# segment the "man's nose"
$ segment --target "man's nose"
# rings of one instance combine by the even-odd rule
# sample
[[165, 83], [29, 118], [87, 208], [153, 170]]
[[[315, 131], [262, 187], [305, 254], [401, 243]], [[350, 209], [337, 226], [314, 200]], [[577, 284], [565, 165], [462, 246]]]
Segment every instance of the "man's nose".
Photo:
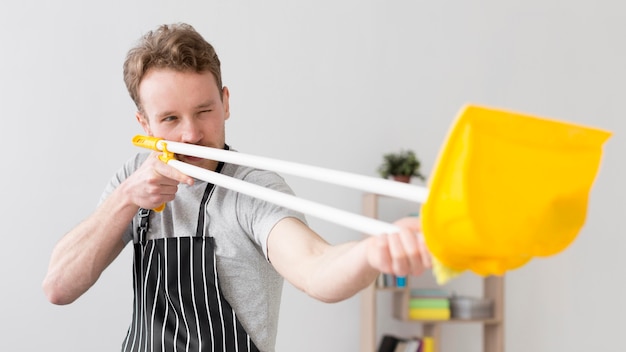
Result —
[[181, 127], [181, 142], [185, 143], [189, 143], [193, 144], [196, 143], [202, 139], [202, 130], [199, 122], [192, 118], [186, 118], [188, 119], [183, 119], [183, 123]]

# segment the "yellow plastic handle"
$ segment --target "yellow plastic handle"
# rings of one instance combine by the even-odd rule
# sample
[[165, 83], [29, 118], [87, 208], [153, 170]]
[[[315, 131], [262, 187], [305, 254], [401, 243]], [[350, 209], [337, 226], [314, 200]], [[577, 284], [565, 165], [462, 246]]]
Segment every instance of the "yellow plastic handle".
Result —
[[[158, 142], [162, 140], [162, 138], [155, 137], [151, 136], [137, 135], [132, 139], [132, 143], [136, 146], [154, 150], [158, 151], [162, 150], [158, 148]], [[167, 163], [167, 160], [171, 159], [172, 155], [164, 149], [165, 158], [161, 157], [160, 158], [163, 162]], [[157, 212], [163, 211], [165, 207], [165, 202], [153, 210]]]
[[158, 148], [158, 142], [162, 140], [162, 138], [155, 137], [151, 136], [137, 135], [132, 139], [133, 144], [136, 146], [154, 150], [157, 151], [162, 150]]
[[159, 147], [159, 142], [164, 140], [161, 138], [151, 136], [137, 135], [132, 139], [133, 144], [136, 146], [163, 152], [158, 158], [166, 164], [169, 160], [175, 159], [175, 155], [167, 150], [167, 145], [164, 141]]

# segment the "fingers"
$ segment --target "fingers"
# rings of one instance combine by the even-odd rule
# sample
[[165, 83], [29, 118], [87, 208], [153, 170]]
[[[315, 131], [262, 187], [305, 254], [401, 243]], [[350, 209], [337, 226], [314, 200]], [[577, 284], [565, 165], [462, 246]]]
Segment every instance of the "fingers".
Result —
[[390, 257], [392, 261], [391, 264], [393, 273], [397, 275], [417, 275], [421, 274], [426, 266], [420, 248], [419, 237], [417, 233], [403, 229], [400, 233], [392, 234], [388, 235]]
[[421, 233], [419, 230], [419, 219], [411, 218], [394, 223], [400, 227], [400, 231], [396, 233], [379, 236], [373, 240], [373, 244], [370, 253], [370, 264], [379, 271], [400, 276], [415, 275], [420, 275], [425, 269], [432, 267], [432, 260]]
[[143, 208], [155, 208], [174, 199], [177, 192], [179, 183], [184, 183], [192, 186], [195, 180], [159, 160], [158, 157], [159, 153], [152, 153], [135, 173], [125, 181], [127, 187], [133, 203]]
[[417, 217], [411, 216], [413, 217], [408, 217], [402, 218], [394, 222], [394, 224], [402, 229], [406, 229], [410, 240], [417, 236], [418, 250], [420, 253], [420, 257], [422, 264], [426, 269], [432, 267], [432, 260], [431, 255], [426, 245], [424, 237], [421, 228], [421, 220]]
[[166, 178], [167, 179], [176, 181], [176, 183], [183, 183], [189, 185], [193, 185], [193, 178], [188, 176], [171, 166], [163, 162], [158, 159], [159, 153], [153, 153], [149, 159], [153, 159], [152, 165], [153, 169], [157, 174]]
[[151, 202], [161, 203], [170, 201], [174, 199], [178, 188], [178, 181], [168, 178], [154, 171], [154, 177], [148, 178], [145, 182], [143, 187], [143, 193], [145, 193], [146, 197], [151, 200]]

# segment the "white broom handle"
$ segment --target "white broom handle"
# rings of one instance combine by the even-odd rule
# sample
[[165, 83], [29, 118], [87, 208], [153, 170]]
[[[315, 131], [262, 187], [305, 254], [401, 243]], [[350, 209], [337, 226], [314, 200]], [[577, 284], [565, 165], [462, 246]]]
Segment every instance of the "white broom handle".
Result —
[[[348, 212], [343, 210], [317, 203], [253, 184], [179, 161], [175, 159], [169, 159], [167, 163], [183, 173], [192, 177], [263, 200], [326, 220], [369, 235], [376, 235], [396, 233], [400, 230], [398, 227], [382, 221]], [[168, 150], [170, 150], [168, 143]]]
[[[159, 140], [156, 144], [157, 150], [163, 151], [165, 147], [169, 152], [225, 162], [278, 172], [352, 188], [406, 200], [418, 203], [424, 203], [428, 196], [428, 189], [420, 186], [409, 184], [330, 169], [247, 154], [220, 149], [164, 140]], [[152, 138], [142, 136], [140, 138]]]

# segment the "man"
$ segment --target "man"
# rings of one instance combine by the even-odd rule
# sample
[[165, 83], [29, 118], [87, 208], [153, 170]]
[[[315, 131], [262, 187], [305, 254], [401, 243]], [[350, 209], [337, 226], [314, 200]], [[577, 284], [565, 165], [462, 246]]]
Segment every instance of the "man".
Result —
[[[53, 251], [48, 272], [43, 284], [48, 299], [54, 304], [69, 304], [90, 288], [104, 270], [119, 254], [129, 241], [134, 245], [134, 317], [122, 346], [123, 351], [171, 350], [173, 346], [195, 351], [274, 351], [277, 321], [283, 277], [310, 296], [325, 302], [336, 302], [350, 297], [367, 286], [383, 271], [399, 275], [419, 274], [430, 264], [427, 252], [417, 236], [419, 227], [416, 219], [403, 219], [395, 223], [402, 229], [399, 233], [331, 246], [308, 227], [302, 214], [186, 176], [158, 159], [158, 153], [142, 153], [127, 162], [111, 181], [94, 213], [62, 238]], [[229, 116], [229, 91], [221, 82], [220, 62], [213, 48], [189, 24], [163, 25], [144, 36], [139, 44], [129, 52], [124, 65], [124, 81], [137, 107], [136, 118], [148, 135], [191, 144], [228, 149], [225, 139], [225, 123]], [[292, 192], [281, 177], [270, 172], [177, 154], [181, 161], [283, 192]], [[163, 212], [150, 211], [165, 203]]]

